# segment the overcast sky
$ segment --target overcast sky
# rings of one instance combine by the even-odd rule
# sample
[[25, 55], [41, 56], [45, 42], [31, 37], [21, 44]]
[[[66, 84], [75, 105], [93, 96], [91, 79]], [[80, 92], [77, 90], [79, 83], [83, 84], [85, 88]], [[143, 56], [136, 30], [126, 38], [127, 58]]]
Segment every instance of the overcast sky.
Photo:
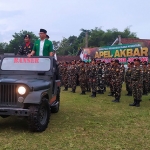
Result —
[[128, 26], [131, 26], [131, 31], [136, 32], [138, 37], [144, 39], [150, 39], [150, 16], [149, 18], [150, 10], [150, 0], [0, 0], [0, 42], [8, 42], [12, 39], [12, 35], [16, 32], [18, 32], [22, 30], [33, 31], [37, 36], [41, 27], [47, 30], [51, 40], [62, 40], [63, 37], [69, 37], [70, 35], [74, 35], [78, 36], [81, 28], [88, 29], [92, 29], [96, 27], [102, 27], [103, 30], [117, 28], [122, 31]]

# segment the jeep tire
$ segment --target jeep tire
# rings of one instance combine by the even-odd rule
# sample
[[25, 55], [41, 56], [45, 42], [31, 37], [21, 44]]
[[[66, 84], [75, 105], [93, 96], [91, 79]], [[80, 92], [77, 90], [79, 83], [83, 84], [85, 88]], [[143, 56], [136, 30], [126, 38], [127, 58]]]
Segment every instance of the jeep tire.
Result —
[[29, 129], [34, 132], [40, 132], [44, 131], [47, 127], [50, 119], [50, 107], [47, 99], [46, 98], [42, 98], [41, 103], [38, 105], [32, 105], [29, 107], [30, 113], [29, 118], [28, 116], [28, 121]]

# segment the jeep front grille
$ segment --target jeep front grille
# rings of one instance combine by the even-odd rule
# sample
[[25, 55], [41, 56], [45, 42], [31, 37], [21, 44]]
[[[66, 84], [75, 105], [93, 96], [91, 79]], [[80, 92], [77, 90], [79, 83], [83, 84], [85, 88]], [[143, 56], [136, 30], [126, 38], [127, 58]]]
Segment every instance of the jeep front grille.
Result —
[[16, 92], [17, 88], [17, 85], [13, 84], [0, 84], [0, 106], [7, 106], [5, 107], [12, 106], [16, 106], [17, 104], [17, 90]]

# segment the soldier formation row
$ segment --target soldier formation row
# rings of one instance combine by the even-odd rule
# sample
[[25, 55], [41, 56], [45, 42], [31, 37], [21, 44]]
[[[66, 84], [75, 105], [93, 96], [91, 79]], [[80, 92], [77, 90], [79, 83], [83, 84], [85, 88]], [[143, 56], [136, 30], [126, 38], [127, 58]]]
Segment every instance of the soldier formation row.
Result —
[[133, 95], [134, 100], [133, 104], [130, 104], [130, 106], [135, 106], [139, 107], [141, 102], [142, 94], [147, 94], [150, 89], [150, 76], [150, 66], [149, 64], [147, 68], [147, 62], [144, 62], [142, 66], [139, 59], [135, 59], [134, 62], [128, 63], [128, 68], [126, 72], [125, 73], [125, 68], [123, 64], [121, 65], [118, 60], [111, 61], [111, 63], [107, 63], [102, 62], [99, 60], [97, 61], [93, 59], [90, 63], [86, 63], [83, 61], [77, 61], [73, 60], [69, 63], [67, 62], [59, 63], [59, 67], [61, 79], [63, 84], [65, 88], [64, 91], [68, 91], [68, 88], [72, 88], [72, 92], [75, 93], [78, 81], [81, 88], [81, 94], [84, 95], [88, 92], [92, 91], [92, 93], [91, 97], [96, 97], [97, 92], [98, 93], [103, 95], [106, 90], [106, 86], [110, 86], [110, 95], [108, 96], [113, 96], [116, 98], [112, 101], [115, 102], [119, 102], [120, 100], [121, 95], [122, 85], [125, 80], [126, 84], [126, 89], [129, 93], [127, 95], [131, 96]]

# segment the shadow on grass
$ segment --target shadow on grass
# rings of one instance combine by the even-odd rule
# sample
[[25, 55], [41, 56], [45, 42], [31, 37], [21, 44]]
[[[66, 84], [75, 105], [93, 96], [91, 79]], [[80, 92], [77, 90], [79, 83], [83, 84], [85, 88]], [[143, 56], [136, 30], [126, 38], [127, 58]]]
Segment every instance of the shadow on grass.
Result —
[[27, 121], [28, 120], [24, 118], [12, 117], [9, 117], [5, 118], [0, 118], [0, 132], [2, 132], [2, 131], [10, 129], [16, 131], [20, 132], [21, 131], [29, 131]]

